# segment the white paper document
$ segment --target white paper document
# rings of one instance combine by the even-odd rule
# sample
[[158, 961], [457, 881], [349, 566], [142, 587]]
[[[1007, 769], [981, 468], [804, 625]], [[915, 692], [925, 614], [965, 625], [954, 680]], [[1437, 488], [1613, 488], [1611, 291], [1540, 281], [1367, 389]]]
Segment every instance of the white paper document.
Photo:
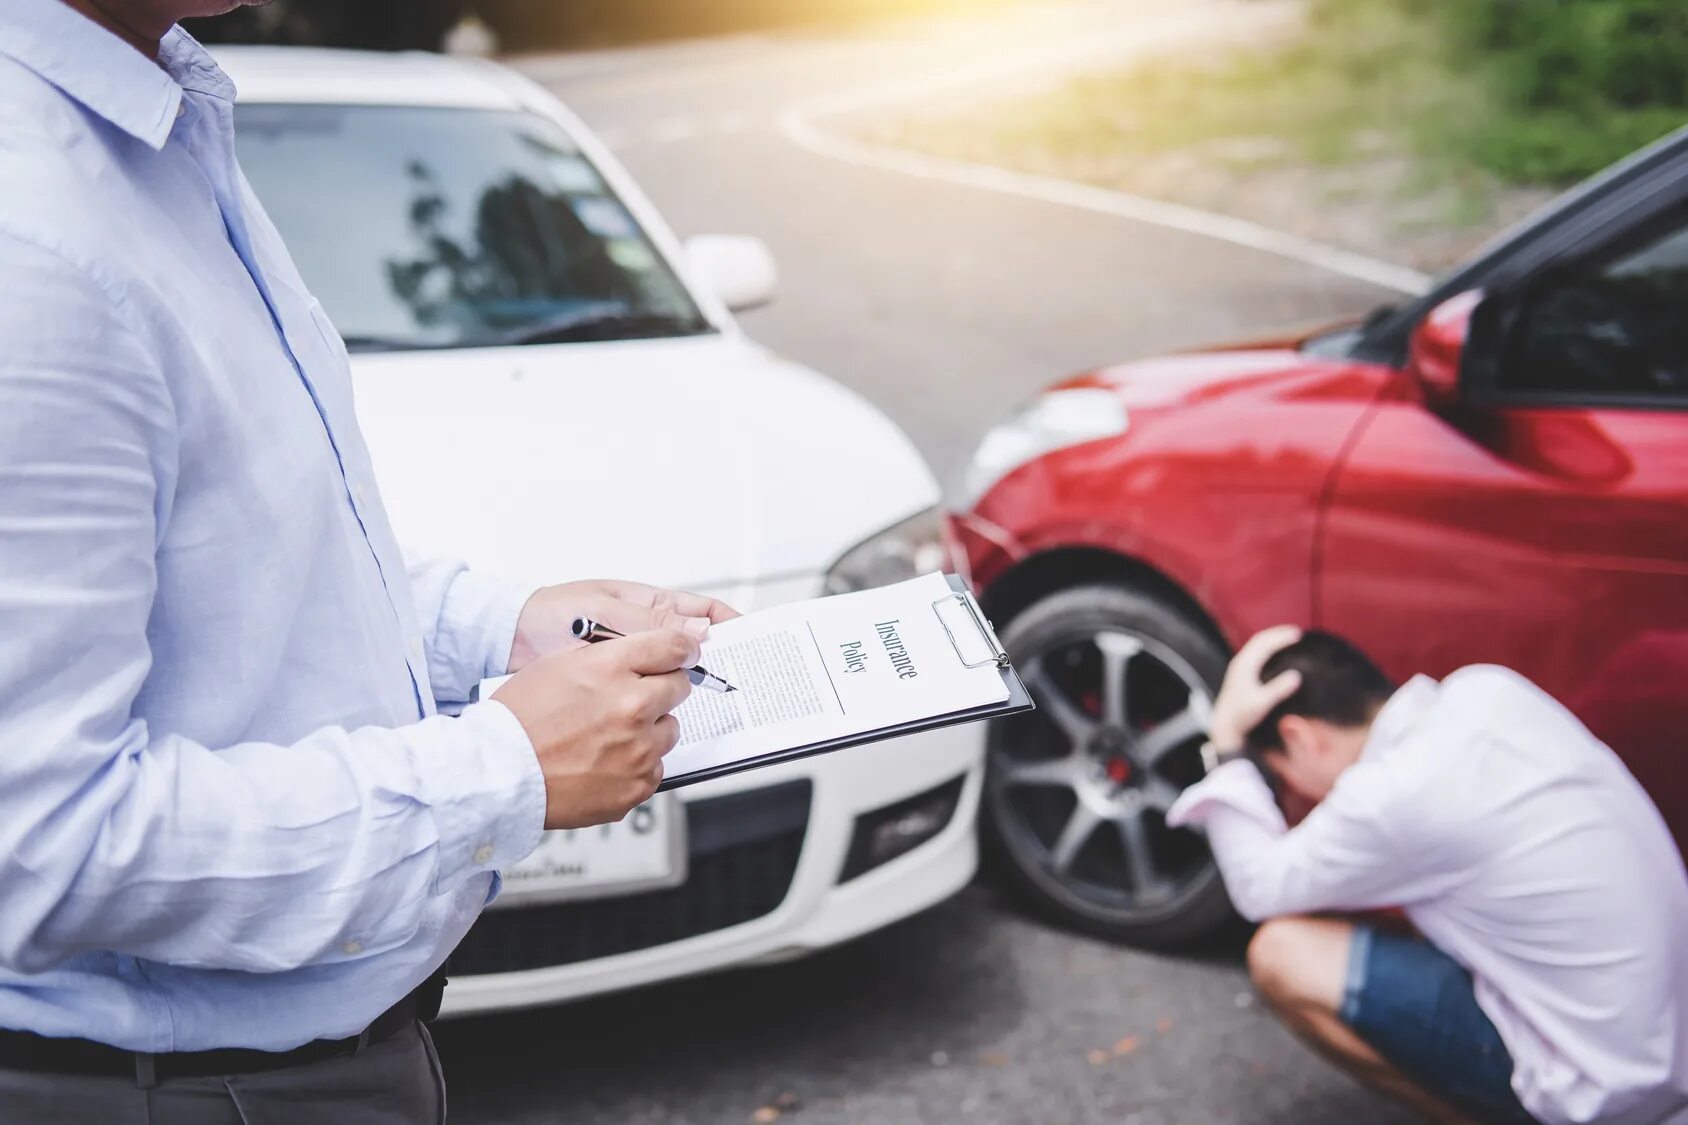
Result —
[[786, 605], [713, 626], [702, 647], [701, 664], [739, 689], [727, 694], [698, 690], [676, 711], [682, 741], [666, 758], [665, 771], [669, 781], [777, 753], [1005, 703], [1010, 692], [987, 639], [943, 575], [935, 573], [887, 587]]

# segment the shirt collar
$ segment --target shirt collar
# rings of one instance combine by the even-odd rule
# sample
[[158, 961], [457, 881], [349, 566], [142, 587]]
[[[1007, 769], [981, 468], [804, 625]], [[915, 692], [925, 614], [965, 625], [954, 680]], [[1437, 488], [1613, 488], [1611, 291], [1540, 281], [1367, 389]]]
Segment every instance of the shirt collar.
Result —
[[174, 125], [185, 89], [232, 102], [235, 87], [202, 46], [180, 27], [173, 27], [160, 44], [160, 61], [156, 64], [116, 36], [58, 0], [6, 0], [0, 8], [0, 54], [9, 56], [103, 119], [155, 149], [162, 149]]
[[1438, 699], [1440, 684], [1429, 676], [1417, 675], [1394, 693], [1375, 716], [1362, 754], [1366, 755], [1378, 750], [1385, 750], [1402, 741], [1420, 717]]

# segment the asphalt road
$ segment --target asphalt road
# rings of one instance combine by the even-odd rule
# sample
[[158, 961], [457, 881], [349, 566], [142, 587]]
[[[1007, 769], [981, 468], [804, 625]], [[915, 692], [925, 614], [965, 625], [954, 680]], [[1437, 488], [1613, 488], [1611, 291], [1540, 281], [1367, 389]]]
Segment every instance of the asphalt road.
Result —
[[1022, 916], [980, 884], [950, 902], [887, 931], [804, 961], [681, 982], [568, 1007], [437, 1024], [454, 1122], [740, 1125], [786, 1096], [797, 1104], [777, 1119], [787, 1125], [1142, 1125], [1257, 1123], [1284, 1125], [1406, 1121], [1311, 1057], [1262, 1013], [1240, 968], [1240, 939], [1180, 957], [1149, 956], [1064, 933]]
[[[983, 428], [1052, 378], [1098, 364], [1365, 310], [1391, 294], [1316, 267], [1188, 233], [832, 159], [794, 144], [781, 114], [913, 79], [927, 81], [1096, 46], [1124, 54], [1199, 45], [1205, 36], [1245, 33], [1261, 3], [1154, 5], [1137, 0], [1091, 0], [1032, 12], [892, 25], [850, 34], [757, 37], [520, 61], [606, 136], [680, 234], [747, 231], [766, 238], [783, 268], [780, 301], [744, 321], [757, 339], [843, 381], [882, 406], [908, 431], [952, 490]], [[1346, 1122], [1400, 1119], [1306, 1053], [1261, 1012], [1247, 988], [1237, 938], [1177, 958], [1146, 955], [1073, 936], [1024, 918], [979, 885], [956, 900], [891, 930], [804, 962], [689, 981], [565, 1008], [446, 1023], [437, 1030], [457, 1122], [741, 1123], [782, 1097], [781, 1121], [831, 1123]]]
[[[917, 442], [946, 486], [954, 487], [981, 432], [1035, 390], [1057, 377], [1109, 362], [1362, 311], [1393, 295], [1316, 268], [1173, 230], [841, 162], [801, 149], [779, 128], [783, 113], [884, 87], [1021, 63], [1044, 75], [1036, 60], [1091, 49], [1101, 61], [1222, 37], [1246, 37], [1284, 7], [1266, 0], [1193, 0], [1166, 6], [1139, 0], [1085, 0], [1080, 3], [1031, 5], [990, 19], [913, 22], [855, 35], [750, 37], [700, 44], [523, 60], [521, 68], [550, 87], [610, 142], [679, 234], [752, 232], [770, 243], [783, 274], [778, 302], [743, 319], [755, 338], [856, 388], [890, 413]], [[962, 87], [943, 96], [974, 97], [979, 87]]]

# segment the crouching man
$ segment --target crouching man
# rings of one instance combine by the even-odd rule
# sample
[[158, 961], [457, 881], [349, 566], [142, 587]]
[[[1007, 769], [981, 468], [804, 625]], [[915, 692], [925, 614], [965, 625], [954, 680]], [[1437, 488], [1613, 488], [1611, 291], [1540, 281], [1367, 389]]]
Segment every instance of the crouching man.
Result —
[[[1205, 829], [1234, 904], [1250, 920], [1264, 921], [1249, 949], [1250, 973], [1277, 1016], [1309, 1045], [1361, 1081], [1438, 1120], [1688, 1122], [1688, 874], [1658, 811], [1616, 756], [1554, 700], [1516, 674], [1494, 666], [1465, 668], [1440, 683], [1421, 676], [1396, 690], [1364, 655], [1335, 636], [1281, 628], [1258, 635], [1235, 657], [1215, 706], [1208, 777], [1183, 795], [1168, 820]], [[1331, 915], [1397, 908], [1416, 929]], [[1272, 790], [1313, 809], [1288, 828]]]

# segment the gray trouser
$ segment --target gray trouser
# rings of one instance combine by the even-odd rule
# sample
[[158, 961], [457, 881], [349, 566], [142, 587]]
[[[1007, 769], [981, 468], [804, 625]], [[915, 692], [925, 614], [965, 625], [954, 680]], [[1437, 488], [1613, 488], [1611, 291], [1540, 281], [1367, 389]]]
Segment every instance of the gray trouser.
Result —
[[443, 1075], [430, 1035], [420, 1022], [353, 1055], [260, 1074], [166, 1080], [151, 1089], [142, 1089], [133, 1078], [32, 1073], [0, 1069], [0, 1125], [47, 1125], [51, 1123], [115, 1125], [334, 1125], [439, 1125], [445, 1121], [446, 1104]]

